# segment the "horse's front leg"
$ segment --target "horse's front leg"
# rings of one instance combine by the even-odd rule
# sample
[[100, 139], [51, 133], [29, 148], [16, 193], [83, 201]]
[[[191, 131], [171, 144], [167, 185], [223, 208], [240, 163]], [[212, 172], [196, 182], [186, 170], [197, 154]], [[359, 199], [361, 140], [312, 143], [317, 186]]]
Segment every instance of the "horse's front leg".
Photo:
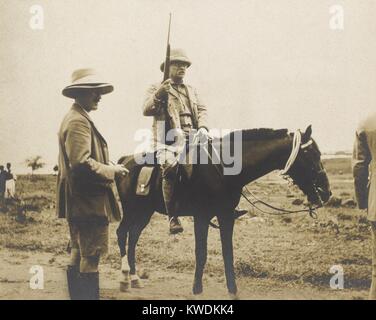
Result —
[[235, 277], [234, 267], [233, 250], [233, 237], [234, 219], [233, 215], [229, 214], [227, 215], [223, 214], [218, 216], [218, 219], [220, 227], [220, 232], [222, 247], [222, 251], [224, 262], [226, 281], [227, 286], [229, 294], [231, 299], [237, 299], [237, 287]]
[[203, 217], [195, 216], [194, 221], [195, 243], [195, 248], [196, 264], [194, 280], [193, 289], [193, 294], [197, 295], [203, 292], [202, 280], [204, 268], [207, 260], [207, 243], [208, 233], [209, 219]]

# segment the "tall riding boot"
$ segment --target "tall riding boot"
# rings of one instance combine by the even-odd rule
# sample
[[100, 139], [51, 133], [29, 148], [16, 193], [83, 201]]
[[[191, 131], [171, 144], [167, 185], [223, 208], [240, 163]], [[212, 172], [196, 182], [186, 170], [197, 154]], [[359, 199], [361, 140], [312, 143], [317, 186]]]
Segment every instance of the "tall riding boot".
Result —
[[174, 182], [174, 181], [175, 180], [164, 177], [162, 181], [162, 189], [167, 213], [169, 217], [169, 222], [170, 234], [176, 234], [182, 232], [184, 230], [179, 219], [178, 218], [175, 214], [176, 210], [175, 209], [175, 204], [173, 200]]
[[72, 300], [81, 300], [81, 279], [79, 270], [79, 266], [74, 265], [76, 266], [68, 266], [66, 271], [67, 275], [67, 279], [68, 289], [71, 301]]
[[81, 298], [83, 300], [99, 300], [100, 296], [99, 295], [99, 272], [94, 272], [96, 273], [81, 273], [81, 293], [82, 291]]

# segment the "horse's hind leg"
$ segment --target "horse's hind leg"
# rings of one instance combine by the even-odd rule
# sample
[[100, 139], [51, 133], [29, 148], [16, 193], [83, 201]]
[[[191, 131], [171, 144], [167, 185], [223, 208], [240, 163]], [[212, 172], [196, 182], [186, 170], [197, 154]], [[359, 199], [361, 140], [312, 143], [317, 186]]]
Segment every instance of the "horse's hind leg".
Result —
[[224, 262], [226, 281], [229, 294], [232, 299], [237, 299], [237, 287], [235, 277], [233, 257], [233, 243], [232, 236], [233, 238], [234, 219], [232, 215], [222, 215], [218, 217], [220, 228], [220, 232], [222, 247], [222, 251]]
[[147, 212], [139, 212], [138, 216], [136, 213], [135, 217], [137, 217], [130, 226], [129, 231], [128, 254], [128, 261], [130, 268], [130, 272], [131, 286], [135, 288], [139, 288], [143, 287], [142, 283], [138, 276], [136, 272], [136, 260], [135, 256], [136, 246], [140, 236], [143, 230], [149, 222], [152, 215], [153, 211]]
[[118, 246], [119, 248], [121, 257], [124, 257], [126, 254], [126, 247], [128, 234], [129, 224], [129, 220], [124, 216], [121, 221], [116, 231], [117, 237]]
[[195, 216], [194, 221], [195, 243], [195, 248], [196, 264], [194, 280], [193, 289], [193, 294], [197, 295], [202, 293], [203, 289], [202, 280], [204, 268], [207, 260], [207, 245], [208, 231], [209, 221], [207, 218]]
[[117, 240], [120, 252], [121, 258], [121, 271], [120, 290], [123, 291], [128, 291], [128, 290], [130, 286], [130, 268], [128, 263], [128, 259], [126, 255], [126, 248], [129, 226], [129, 218], [125, 216], [124, 215], [116, 231], [117, 236]]

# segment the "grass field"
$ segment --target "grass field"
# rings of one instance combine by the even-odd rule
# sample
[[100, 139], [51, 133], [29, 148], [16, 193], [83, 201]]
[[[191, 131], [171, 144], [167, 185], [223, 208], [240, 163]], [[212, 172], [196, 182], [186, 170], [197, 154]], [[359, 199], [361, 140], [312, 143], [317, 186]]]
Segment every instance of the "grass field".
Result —
[[[370, 231], [365, 215], [353, 207], [340, 205], [338, 207], [328, 206], [319, 210], [317, 221], [304, 214], [295, 214], [279, 216], [272, 216], [253, 211], [236, 221], [234, 239], [235, 266], [241, 298], [246, 299], [365, 299], [370, 284], [371, 266]], [[0, 268], [0, 299], [16, 298], [33, 299], [66, 298], [64, 278], [64, 269], [67, 259], [66, 247], [68, 239], [66, 221], [55, 218], [55, 177], [45, 175], [32, 181], [29, 176], [20, 176], [17, 182], [17, 191], [28, 209], [24, 215], [11, 205], [8, 212], [0, 213], [0, 258], [4, 258]], [[115, 235], [116, 225], [111, 225], [110, 254], [102, 260], [102, 297], [112, 299], [184, 299], [189, 297], [194, 271], [194, 240], [192, 218], [183, 218], [184, 234], [169, 237], [166, 218], [156, 213], [140, 238], [137, 253], [139, 269], [145, 278], [145, 289], [133, 290], [130, 294], [119, 293], [118, 284], [120, 264]], [[305, 199], [300, 191], [290, 187], [274, 172], [248, 186], [254, 194], [272, 204], [286, 208], [298, 208], [291, 203], [296, 199]], [[219, 233], [217, 229], [209, 229], [208, 262], [205, 270], [204, 283], [206, 290], [204, 298], [226, 298]], [[349, 159], [324, 160], [334, 196], [346, 200], [354, 198]], [[27, 288], [29, 276], [27, 269], [34, 264], [45, 266], [50, 274], [44, 292], [36, 292]], [[334, 290], [328, 285], [333, 274], [328, 270], [335, 265], [342, 266], [344, 273], [344, 290]], [[241, 200], [242, 207], [249, 208], [245, 201]]]

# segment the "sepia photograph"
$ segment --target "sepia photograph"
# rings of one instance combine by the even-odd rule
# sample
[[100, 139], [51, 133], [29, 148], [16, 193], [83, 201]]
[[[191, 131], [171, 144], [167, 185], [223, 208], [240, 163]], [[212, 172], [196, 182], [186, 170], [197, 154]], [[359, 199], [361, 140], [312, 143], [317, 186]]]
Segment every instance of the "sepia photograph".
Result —
[[[142, 301], [138, 315], [173, 317], [202, 314], [234, 314], [235, 300], [376, 300], [376, 67], [376, 2], [372, 0], [107, 0], [0, 0], [0, 133], [0, 300], [109, 300]], [[189, 300], [208, 301], [197, 309]], [[171, 301], [187, 302], [180, 310]], [[212, 306], [209, 301], [223, 301]]]

